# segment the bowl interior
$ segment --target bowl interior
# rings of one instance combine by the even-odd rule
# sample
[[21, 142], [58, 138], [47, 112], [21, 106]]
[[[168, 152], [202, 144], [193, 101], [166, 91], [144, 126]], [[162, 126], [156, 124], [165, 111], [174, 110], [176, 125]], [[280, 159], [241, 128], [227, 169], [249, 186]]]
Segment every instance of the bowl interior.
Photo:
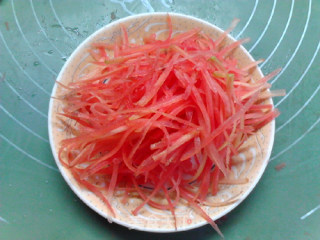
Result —
[[[57, 156], [60, 141], [71, 136], [70, 128], [65, 126], [62, 118], [56, 114], [61, 111], [61, 103], [52, 98], [50, 103], [49, 112], [49, 134], [51, 147], [57, 164], [65, 180], [82, 201], [99, 214], [108, 219], [132, 229], [155, 232], [169, 232], [176, 231], [174, 227], [174, 219], [169, 211], [161, 211], [153, 208], [147, 205], [141, 210], [137, 216], [132, 216], [131, 211], [141, 203], [141, 200], [137, 198], [131, 198], [127, 204], [122, 204], [120, 197], [115, 196], [111, 202], [116, 214], [115, 218], [111, 217], [109, 211], [99, 198], [90, 192], [80, 187], [70, 173], [69, 170], [61, 165]], [[237, 164], [232, 167], [232, 173], [234, 178], [241, 178], [248, 177], [249, 183], [238, 185], [221, 185], [221, 189], [217, 196], [211, 198], [211, 200], [217, 202], [226, 201], [233, 198], [238, 200], [233, 203], [226, 206], [218, 207], [213, 207], [203, 206], [203, 208], [213, 220], [215, 220], [228, 213], [244, 200], [253, 189], [261, 177], [265, 169], [269, 159], [273, 143], [274, 133], [274, 120], [249, 138], [241, 148], [240, 155], [235, 158]], [[121, 34], [120, 27], [120, 23], [127, 27], [130, 41], [135, 43], [140, 42], [144, 36], [155, 32], [159, 38], [163, 38], [167, 35], [166, 13], [155, 13], [153, 14], [143, 14], [125, 18], [108, 25], [97, 31], [82, 43], [73, 53], [64, 66], [59, 75], [57, 80], [65, 84], [76, 80], [80, 76], [89, 72], [92, 66], [90, 62], [92, 60], [88, 53], [91, 42], [111, 42], [116, 40]], [[204, 21], [188, 16], [177, 14], [170, 14], [173, 25], [173, 33], [176, 33], [192, 29], [196, 27], [200, 29], [215, 39], [223, 32], [220, 29]], [[206, 221], [195, 213], [192, 209], [182, 202], [176, 209], [178, 231], [186, 230], [198, 227], [206, 224]], [[244, 66], [253, 61], [253, 59], [243, 47], [238, 47], [232, 55], [239, 60], [240, 67]], [[253, 80], [257, 80], [263, 77], [261, 71], [257, 68], [252, 71]], [[56, 84], [53, 89], [52, 96], [57, 96], [62, 90], [60, 86]], [[232, 42], [236, 40], [229, 37], [227, 42]], [[270, 98], [268, 103], [273, 103]]]

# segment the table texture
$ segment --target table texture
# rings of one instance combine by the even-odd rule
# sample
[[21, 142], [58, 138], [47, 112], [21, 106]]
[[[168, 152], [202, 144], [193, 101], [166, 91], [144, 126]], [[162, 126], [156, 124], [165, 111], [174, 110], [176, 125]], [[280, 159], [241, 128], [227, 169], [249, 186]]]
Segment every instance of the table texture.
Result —
[[61, 176], [55, 164], [48, 140], [47, 113], [51, 91], [58, 73], [72, 52], [81, 42], [98, 29], [118, 19], [131, 15], [147, 12], [177, 12], [197, 17], [212, 23], [225, 30], [234, 18], [241, 18], [240, 22], [232, 34], [237, 39], [250, 37], [251, 41], [244, 45], [255, 59], [265, 58], [265, 62], [260, 65], [262, 71], [266, 74], [281, 66], [282, 72], [271, 81], [274, 89], [286, 89], [287, 96], [274, 99], [275, 105], [282, 112], [276, 121], [275, 142], [270, 162], [260, 182], [247, 199], [238, 207], [225, 217], [218, 221], [226, 239], [320, 239], [320, 62], [320, 0], [314, 0], [175, 0], [18, 0], [0, 0], [0, 239], [20, 240], [31, 239], [221, 239], [209, 225], [191, 231], [166, 234], [145, 233], [127, 229], [116, 224], [111, 224], [86, 206], [74, 195]]

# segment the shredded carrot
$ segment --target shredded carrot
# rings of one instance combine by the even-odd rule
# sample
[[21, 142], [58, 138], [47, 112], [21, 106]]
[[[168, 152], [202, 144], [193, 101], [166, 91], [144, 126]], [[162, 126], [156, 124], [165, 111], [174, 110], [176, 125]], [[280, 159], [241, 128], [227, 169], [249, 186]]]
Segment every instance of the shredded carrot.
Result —
[[281, 163], [277, 165], [276, 164], [275, 168], [278, 172], [279, 171], [286, 167], [286, 163]]
[[7, 21], [4, 23], [7, 31], [11, 30], [10, 29], [9, 24]]
[[[267, 96], [283, 95], [283, 91], [269, 93], [270, 84], [266, 82], [277, 74], [278, 70], [253, 83], [249, 74], [261, 61], [254, 62], [239, 69], [237, 60], [232, 57], [232, 51], [246, 40], [240, 40], [226, 46], [222, 44], [230, 31], [234, 28], [238, 20], [234, 20], [231, 27], [215, 41], [197, 28], [180, 34], [173, 35], [171, 18], [169, 14], [167, 19], [169, 31], [168, 37], [164, 40], [158, 40], [154, 34], [144, 38], [144, 44], [139, 45], [130, 43], [126, 27], [121, 25], [122, 36], [120, 41], [113, 43], [94, 43], [89, 51], [97, 68], [87, 76], [67, 85], [59, 83], [64, 90], [64, 95], [58, 98], [64, 102], [63, 110], [59, 114], [77, 123], [75, 136], [62, 141], [59, 156], [61, 163], [69, 168], [76, 180], [84, 187], [96, 194], [108, 207], [112, 215], [115, 214], [110, 203], [117, 190], [123, 189], [123, 204], [133, 194], [138, 195], [143, 202], [132, 212], [135, 216], [147, 204], [155, 208], [170, 210], [175, 221], [173, 226], [177, 229], [175, 209], [180, 200], [186, 200], [195, 211], [211, 224], [216, 231], [222, 235], [218, 227], [199, 205], [208, 202], [206, 197], [216, 195], [219, 191], [219, 184], [246, 184], [248, 179], [237, 180], [227, 178], [234, 159], [244, 141], [252, 134], [279, 115], [278, 111], [264, 101]], [[103, 178], [106, 186], [102, 188], [90, 181], [96, 177]], [[166, 200], [167, 204], [159, 203], [154, 199], [160, 195]], [[212, 206], [223, 206], [223, 203], [211, 203]], [[149, 190], [144, 190], [142, 186], [149, 186]], [[190, 191], [191, 186], [197, 186]]]

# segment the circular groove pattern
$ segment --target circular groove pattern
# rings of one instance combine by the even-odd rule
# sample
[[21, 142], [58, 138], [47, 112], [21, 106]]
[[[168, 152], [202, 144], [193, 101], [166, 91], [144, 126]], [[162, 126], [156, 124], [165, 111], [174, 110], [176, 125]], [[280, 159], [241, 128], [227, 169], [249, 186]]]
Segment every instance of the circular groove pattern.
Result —
[[289, 16], [287, 21], [286, 24], [284, 31], [283, 31], [281, 36], [278, 42], [277, 43], [277, 44], [272, 51], [269, 56], [265, 59], [264, 64], [263, 62], [260, 66], [262, 69], [263, 67], [272, 57], [277, 50], [281, 43], [284, 38], [284, 37], [287, 32], [287, 30], [291, 21], [294, 7], [294, 1], [296, 0], [292, 0], [291, 2], [291, 6]]
[[289, 60], [286, 64], [282, 69], [282, 70], [271, 82], [271, 84], [275, 83], [285, 71], [288, 67], [294, 58], [300, 47], [305, 36], [306, 31], [308, 27], [308, 25], [310, 18], [311, 14], [311, 10], [312, 0], [309, 0], [308, 13], [304, 28], [297, 46], [296, 47], [292, 55]]
[[10, 56], [17, 66], [21, 72], [23, 72], [31, 82], [37, 86], [40, 90], [44, 92], [49, 96], [50, 96], [50, 92], [46, 90], [35, 81], [23, 68], [19, 63], [14, 55], [8, 46], [6, 41], [3, 36], [1, 30], [0, 33], [0, 37], [6, 49]]
[[253, 9], [248, 20], [243, 28], [240, 32], [235, 38], [236, 39], [238, 39], [245, 31], [249, 25], [256, 11], [259, 1], [260, 0], [255, 0], [255, 4]]
[[11, 0], [12, 9], [15, 22], [18, 28], [21, 35], [25, 42], [32, 52], [43, 66], [50, 72], [54, 75], [57, 76], [57, 72], [56, 72], [49, 67], [39, 56], [32, 47], [28, 40], [27, 40], [25, 35], [22, 30], [19, 22], [17, 17], [14, 5], [14, 0]]
[[262, 39], [266, 32], [271, 22], [272, 18], [274, 14], [275, 9], [277, 2], [277, 0], [274, 0], [271, 12], [266, 25], [258, 39], [256, 40], [253, 46], [249, 49], [249, 52], [250, 54], [259, 43]]
[[62, 58], [64, 55], [52, 42], [47, 35], [45, 31], [41, 25], [39, 21], [39, 18], [37, 16], [35, 9], [34, 10], [33, 0], [30, 0], [30, 3], [32, 10], [33, 15], [41, 31], [47, 40], [54, 49], [59, 53]]
[[58, 23], [61, 27], [63, 31], [70, 39], [75, 40], [75, 38], [68, 33], [68, 32], [61, 21], [57, 14], [53, 5], [52, 0], [49, 0], [50, 6], [53, 13], [55, 17], [58, 22]]

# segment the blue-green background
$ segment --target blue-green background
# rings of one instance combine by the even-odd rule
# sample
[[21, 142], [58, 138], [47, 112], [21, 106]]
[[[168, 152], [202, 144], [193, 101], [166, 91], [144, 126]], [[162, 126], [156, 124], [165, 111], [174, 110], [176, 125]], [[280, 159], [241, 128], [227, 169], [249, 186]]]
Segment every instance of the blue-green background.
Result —
[[[260, 66], [265, 74], [281, 66], [284, 71], [273, 80], [273, 89], [287, 89], [287, 97], [275, 99], [275, 103], [282, 113], [276, 122], [277, 128], [271, 161], [262, 179], [249, 197], [220, 223], [221, 229], [227, 239], [241, 239], [245, 240], [264, 239], [320, 239], [320, 101], [320, 58], [319, 54], [320, 32], [320, 0], [195, 0], [93, 0], [0, 0], [0, 239], [16, 240], [33, 239], [210, 239], [219, 239], [218, 235], [208, 225], [188, 232], [168, 234], [154, 234], [131, 231], [115, 224], [111, 224], [84, 205], [71, 191], [58, 172], [48, 143], [47, 116], [49, 97], [56, 77], [65, 61], [79, 43], [96, 30], [109, 23], [125, 16], [144, 12], [159, 11], [178, 12], [195, 16], [215, 24], [225, 29], [235, 17], [240, 18], [241, 22], [232, 34], [236, 38], [251, 37], [251, 42], [245, 45], [256, 59], [263, 58], [267, 61]], [[281, 163], [287, 163], [281, 171], [275, 170], [275, 166]], [[313, 213], [306, 217], [306, 214], [313, 209]]]

